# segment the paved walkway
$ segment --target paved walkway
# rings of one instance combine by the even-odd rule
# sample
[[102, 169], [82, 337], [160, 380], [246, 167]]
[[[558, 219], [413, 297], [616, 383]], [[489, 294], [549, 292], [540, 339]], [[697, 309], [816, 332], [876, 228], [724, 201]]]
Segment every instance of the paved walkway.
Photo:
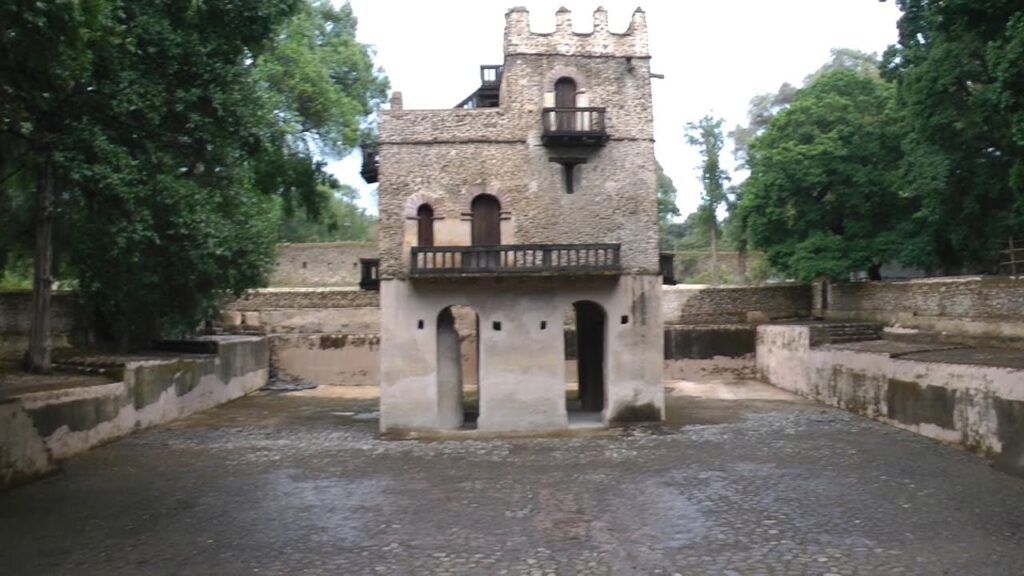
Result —
[[672, 425], [630, 428], [579, 436], [524, 439], [389, 441], [377, 440], [374, 398], [354, 398], [343, 390], [252, 396], [165, 427], [142, 433], [68, 461], [59, 475], [0, 494], [0, 574], [331, 574], [495, 574], [702, 575], [837, 574], [1006, 575], [1024, 572], [1024, 480], [1000, 474], [970, 454], [842, 412], [811, 405], [761, 385], [736, 383], [671, 387]]

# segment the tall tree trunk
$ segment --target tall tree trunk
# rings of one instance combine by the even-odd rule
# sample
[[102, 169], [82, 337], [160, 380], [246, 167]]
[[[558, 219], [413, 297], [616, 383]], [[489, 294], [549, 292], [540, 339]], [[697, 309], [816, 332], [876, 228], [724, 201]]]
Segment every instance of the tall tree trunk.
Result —
[[713, 286], [718, 286], [720, 282], [719, 275], [719, 271], [717, 245], [717, 225], [715, 217], [713, 213], [710, 222], [710, 236], [711, 258], [712, 272], [711, 277]]
[[29, 348], [26, 358], [26, 368], [33, 373], [48, 373], [51, 369], [51, 358], [49, 342], [52, 282], [52, 253], [54, 185], [53, 162], [52, 153], [46, 153], [42, 177], [37, 180], [35, 224], [36, 242], [34, 256], [32, 315]]

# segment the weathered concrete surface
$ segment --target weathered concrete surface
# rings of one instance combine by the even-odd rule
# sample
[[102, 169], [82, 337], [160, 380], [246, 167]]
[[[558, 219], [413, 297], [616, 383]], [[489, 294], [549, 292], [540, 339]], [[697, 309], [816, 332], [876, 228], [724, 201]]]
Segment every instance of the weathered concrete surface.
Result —
[[[1024, 475], [1024, 354], [1016, 350], [1016, 364], [1008, 351], [970, 351], [913, 343], [891, 342], [883, 340], [835, 345], [815, 346], [815, 326], [781, 325], [758, 327], [757, 365], [762, 378], [777, 386], [823, 403], [852, 411], [935, 439], [958, 444], [996, 461], [997, 465], [1018, 475]], [[988, 359], [998, 360], [994, 365], [985, 365]]]
[[218, 337], [217, 355], [196, 355], [128, 361], [124, 366], [124, 380], [120, 382], [92, 382], [86, 386], [43, 387], [9, 397], [0, 408], [0, 488], [44, 473], [53, 467], [53, 462], [86, 451], [95, 446], [126, 435], [136, 430], [167, 422], [249, 394], [267, 382], [268, 360], [266, 339], [254, 337]]
[[328, 386], [357, 385], [378, 386], [380, 379], [380, 338], [377, 333], [361, 334], [327, 333], [323, 334], [275, 334], [268, 337], [270, 349], [270, 364], [277, 377], [286, 380], [296, 379]]
[[55, 467], [46, 447], [33, 425], [32, 421], [25, 412], [18, 398], [0, 401], [0, 444], [0, 488], [16, 485], [53, 471]]
[[254, 395], [71, 459], [61, 474], [0, 494], [0, 570], [18, 575], [239, 574], [470, 574], [709, 575], [738, 574], [878, 576], [892, 574], [1003, 576], [1017, 574], [1024, 563], [1024, 481], [994, 471], [969, 453], [848, 413], [788, 399], [769, 389], [723, 384], [718, 390], [674, 385], [668, 389], [668, 416], [686, 425], [615, 429], [586, 436], [460, 441], [381, 441], [376, 435], [376, 400], [359, 388], [360, 399], [307, 395]]

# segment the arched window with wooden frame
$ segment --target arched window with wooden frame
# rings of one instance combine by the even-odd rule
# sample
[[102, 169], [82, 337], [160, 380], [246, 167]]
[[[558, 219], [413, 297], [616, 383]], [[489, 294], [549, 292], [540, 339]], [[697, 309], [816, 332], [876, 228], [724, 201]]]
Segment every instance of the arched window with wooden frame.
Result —
[[558, 110], [556, 113], [556, 129], [560, 131], [572, 131], [576, 129], [576, 111], [570, 109], [577, 108], [577, 84], [572, 78], [566, 77], [561, 77], [555, 83], [555, 105]]
[[496, 197], [489, 194], [480, 194], [473, 199], [471, 204], [472, 226], [471, 243], [475, 246], [492, 246], [501, 244], [500, 223], [501, 204]]
[[434, 246], [434, 233], [433, 229], [434, 217], [434, 209], [428, 204], [425, 203], [420, 205], [417, 211], [417, 245], [423, 247], [430, 247]]

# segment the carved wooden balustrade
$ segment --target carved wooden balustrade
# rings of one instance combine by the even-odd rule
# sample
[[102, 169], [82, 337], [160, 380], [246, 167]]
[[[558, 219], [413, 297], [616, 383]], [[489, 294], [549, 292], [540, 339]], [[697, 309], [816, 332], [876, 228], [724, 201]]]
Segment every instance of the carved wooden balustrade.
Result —
[[517, 245], [412, 247], [411, 276], [420, 277], [459, 276], [554, 275], [617, 274], [621, 272], [620, 244], [524, 244]]

